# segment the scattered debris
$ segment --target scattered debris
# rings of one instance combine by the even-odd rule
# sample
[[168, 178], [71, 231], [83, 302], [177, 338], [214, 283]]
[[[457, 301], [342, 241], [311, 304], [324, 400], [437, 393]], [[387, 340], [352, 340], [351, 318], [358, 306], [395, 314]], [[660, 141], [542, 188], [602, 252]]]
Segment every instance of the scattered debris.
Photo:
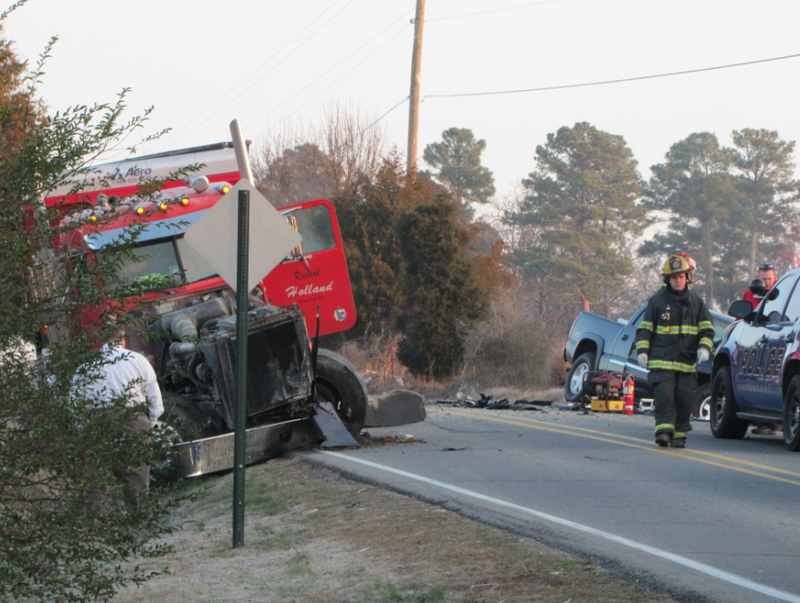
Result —
[[397, 435], [386, 436], [386, 440], [393, 441], [400, 443], [406, 443], [414, 441], [414, 436], [410, 434], [400, 434], [395, 434]]
[[377, 396], [370, 396], [365, 418], [365, 427], [387, 427], [403, 425], [425, 421], [426, 413], [424, 406], [424, 400], [422, 395], [410, 390], [396, 389]]
[[498, 410], [525, 410], [544, 411], [544, 406], [551, 406], [553, 402], [538, 400], [531, 401], [525, 400], [517, 400], [512, 403], [506, 398], [495, 400], [493, 395], [486, 395], [479, 392], [480, 400], [475, 400], [459, 392], [456, 400], [444, 400], [428, 401], [425, 403], [433, 403], [443, 405], [456, 406], [468, 408], [482, 408]]
[[442, 451], [461, 451], [469, 449], [472, 446], [470, 445], [466, 446], [460, 448], [448, 447], [443, 448]]

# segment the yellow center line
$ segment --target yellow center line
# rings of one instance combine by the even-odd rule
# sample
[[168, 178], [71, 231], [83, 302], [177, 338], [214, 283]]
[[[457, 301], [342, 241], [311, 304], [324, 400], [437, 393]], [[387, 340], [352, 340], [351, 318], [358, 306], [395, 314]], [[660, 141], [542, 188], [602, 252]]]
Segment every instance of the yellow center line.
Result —
[[[555, 426], [551, 423], [527, 418], [515, 420], [488, 416], [471, 412], [467, 409], [456, 409], [448, 408], [446, 412], [466, 417], [477, 418], [488, 421], [524, 427], [601, 441], [661, 454], [665, 454], [689, 460], [795, 485], [800, 485], [800, 480], [791, 479], [769, 474], [765, 472], [787, 475], [800, 478], [800, 473], [774, 468], [756, 463], [740, 460], [722, 455], [700, 451], [683, 449], [679, 452], [671, 449], [656, 448], [647, 440], [623, 435], [611, 434], [597, 430], [573, 426], [559, 425]], [[756, 468], [752, 469], [734, 466], [730, 463]], [[720, 459], [721, 462], [709, 459]], [[710, 458], [696, 458], [701, 456]]]

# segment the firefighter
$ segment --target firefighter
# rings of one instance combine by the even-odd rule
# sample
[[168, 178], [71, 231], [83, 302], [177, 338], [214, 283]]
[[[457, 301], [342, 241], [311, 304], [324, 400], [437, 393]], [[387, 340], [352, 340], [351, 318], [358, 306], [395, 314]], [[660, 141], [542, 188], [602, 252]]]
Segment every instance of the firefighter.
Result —
[[689, 290], [688, 286], [693, 280], [693, 267], [683, 255], [672, 255], [666, 261], [662, 270], [665, 286], [650, 298], [641, 323], [636, 334], [636, 349], [640, 366], [649, 369], [648, 380], [654, 391], [655, 401], [655, 442], [662, 447], [684, 448], [687, 435], [696, 381], [696, 365], [708, 359], [713, 345], [714, 330], [709, 311], [701, 298]]

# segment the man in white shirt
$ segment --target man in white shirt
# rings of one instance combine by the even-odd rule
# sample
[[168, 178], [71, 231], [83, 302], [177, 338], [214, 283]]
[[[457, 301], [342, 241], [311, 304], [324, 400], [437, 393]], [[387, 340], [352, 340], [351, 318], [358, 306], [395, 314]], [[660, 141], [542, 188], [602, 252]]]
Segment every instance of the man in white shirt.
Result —
[[[146, 358], [137, 352], [125, 349], [124, 331], [120, 329], [111, 329], [104, 338], [106, 342], [102, 350], [103, 362], [89, 371], [89, 383], [84, 375], [76, 376], [76, 383], [83, 398], [94, 401], [98, 408], [103, 408], [103, 403], [124, 395], [128, 397], [127, 406], [147, 405], [147, 412], [136, 417], [125, 426], [126, 431], [138, 432], [152, 427], [164, 411], [162, 398], [155, 371]], [[129, 509], [135, 509], [139, 499], [149, 488], [150, 465], [144, 465], [138, 468], [129, 468], [125, 475], [118, 476], [130, 486], [125, 493], [125, 502]], [[102, 503], [102, 496], [94, 495], [89, 498]]]

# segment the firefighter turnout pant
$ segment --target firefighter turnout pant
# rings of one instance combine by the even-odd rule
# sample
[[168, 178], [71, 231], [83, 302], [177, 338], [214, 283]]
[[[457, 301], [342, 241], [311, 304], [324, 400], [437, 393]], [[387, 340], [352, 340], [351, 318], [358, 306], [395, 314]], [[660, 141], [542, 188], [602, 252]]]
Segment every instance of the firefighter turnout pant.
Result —
[[655, 403], [655, 436], [665, 432], [673, 438], [685, 438], [690, 427], [690, 419], [697, 379], [696, 373], [692, 373], [663, 370], [650, 370], [648, 380], [654, 391]]

